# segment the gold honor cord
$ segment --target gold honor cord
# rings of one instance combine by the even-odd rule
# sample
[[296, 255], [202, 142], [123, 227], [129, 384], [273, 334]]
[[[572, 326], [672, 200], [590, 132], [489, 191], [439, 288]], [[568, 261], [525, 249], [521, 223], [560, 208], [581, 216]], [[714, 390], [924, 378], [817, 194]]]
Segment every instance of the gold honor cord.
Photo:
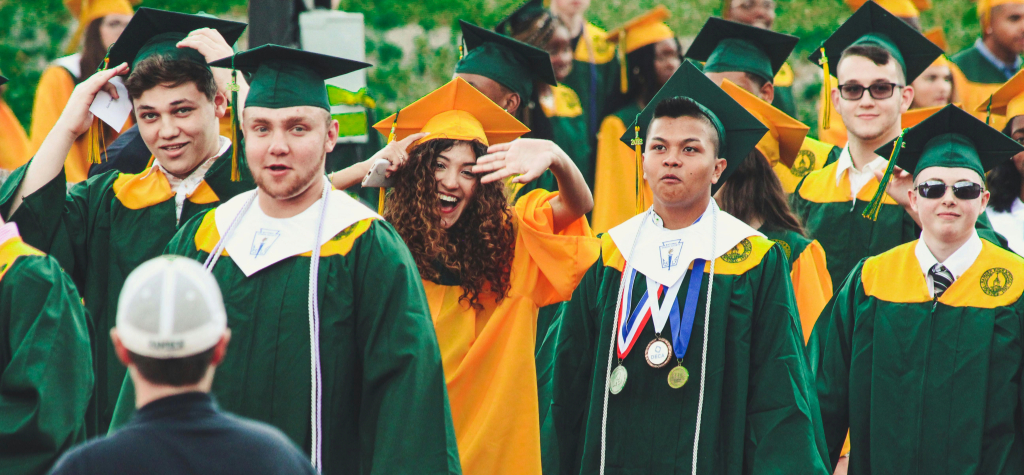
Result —
[[643, 140], [639, 136], [639, 114], [637, 114], [634, 125], [634, 137], [631, 143], [633, 145], [635, 153], [635, 171], [636, 175], [635, 186], [636, 199], [635, 203], [637, 215], [641, 213], [647, 208], [644, 202], [643, 178], [642, 159], [642, 148]]
[[831, 77], [828, 59], [826, 55], [825, 48], [820, 47], [821, 57], [819, 63], [823, 69], [824, 76], [823, 81], [821, 98], [822, 106], [821, 119], [822, 117], [822, 129], [826, 130], [830, 130], [830, 124], [832, 109], [830, 94], [831, 88]]
[[887, 167], [883, 176], [880, 181], [878, 189], [865, 210], [862, 214], [862, 216], [872, 221], [876, 221], [882, 205], [882, 203], [887, 192], [887, 187], [891, 180], [900, 151], [905, 146], [903, 140], [904, 134], [907, 129], [903, 129], [895, 142], [893, 150], [890, 155]]

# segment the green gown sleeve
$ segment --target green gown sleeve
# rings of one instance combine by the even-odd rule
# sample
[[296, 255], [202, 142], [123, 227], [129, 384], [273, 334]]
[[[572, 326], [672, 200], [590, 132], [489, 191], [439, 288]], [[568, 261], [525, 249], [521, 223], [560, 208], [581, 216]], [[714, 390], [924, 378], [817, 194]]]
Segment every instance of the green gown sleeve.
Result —
[[[580, 450], [584, 442], [583, 438], [586, 410], [590, 405], [589, 398], [594, 365], [594, 345], [599, 333], [597, 307], [602, 276], [606, 270], [603, 262], [600, 258], [588, 271], [574, 292], [571, 299], [562, 305], [558, 324], [551, 327], [552, 333], [547, 337], [554, 340], [554, 359], [550, 389], [550, 406], [541, 427], [542, 461], [544, 474], [574, 475], [579, 473]], [[605, 291], [615, 292], [617, 288]]]
[[46, 256], [22, 256], [14, 262], [0, 284], [0, 336], [4, 340], [0, 350], [0, 428], [0, 473], [7, 475], [45, 473], [62, 453], [75, 444], [85, 440], [85, 415], [93, 388], [92, 363], [85, 312], [78, 294], [73, 285], [53, 258]]
[[361, 456], [363, 467], [373, 467], [372, 474], [459, 474], [461, 470], [439, 348], [429, 308], [416, 264], [404, 242], [391, 225], [383, 221], [375, 221], [367, 233], [358, 239], [350, 257], [354, 259], [357, 333], [363, 357], [362, 405], [360, 409], [362, 438], [366, 442]]
[[849, 388], [852, 341], [855, 321], [858, 308], [864, 299], [864, 293], [861, 284], [862, 260], [848, 276], [821, 313], [821, 317], [817, 320], [806, 350], [814, 377], [827, 449], [831, 466], [836, 466], [846, 439], [849, 428]]

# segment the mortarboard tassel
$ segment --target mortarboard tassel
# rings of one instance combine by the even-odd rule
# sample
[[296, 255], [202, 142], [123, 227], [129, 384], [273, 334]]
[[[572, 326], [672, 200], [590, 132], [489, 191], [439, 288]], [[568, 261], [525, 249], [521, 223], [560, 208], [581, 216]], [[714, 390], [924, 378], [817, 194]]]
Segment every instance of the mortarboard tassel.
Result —
[[991, 117], [991, 108], [994, 96], [994, 94], [989, 96], [990, 97], [987, 103], [986, 110], [986, 119], [985, 121], [986, 125], [991, 125], [990, 121]]
[[[98, 164], [102, 162], [104, 152], [106, 148], [105, 139], [105, 135], [103, 125], [97, 117], [94, 118], [88, 132], [89, 154], [89, 162], [92, 164]], [[97, 69], [97, 72], [108, 69], [109, 61], [109, 47], [108, 52]]]
[[232, 182], [236, 182], [240, 181], [240, 172], [238, 160], [238, 151], [241, 146], [238, 140], [238, 131], [240, 128], [237, 111], [239, 87], [236, 80], [237, 74], [234, 63], [235, 55], [232, 55], [232, 64], [231, 81], [227, 86], [231, 93], [231, 144], [232, 142], [231, 173], [230, 178]]
[[[378, 214], [383, 214], [385, 204], [386, 192], [387, 191], [386, 187], [382, 187], [379, 189], [378, 208]], [[387, 141], [388, 144], [392, 143], [396, 138], [396, 132], [397, 120], [400, 113], [400, 109], [396, 112]]]
[[634, 124], [634, 129], [635, 135], [631, 143], [634, 147], [635, 155], [635, 169], [636, 177], [635, 181], [636, 201], [636, 214], [638, 215], [643, 212], [646, 208], [644, 201], [642, 170], [642, 148], [643, 140], [639, 136], [639, 114], [637, 114]]
[[891, 179], [900, 151], [904, 146], [903, 135], [907, 129], [903, 129], [897, 139], [889, 158], [888, 164], [881, 180], [880, 180], [878, 189], [862, 214], [863, 217], [872, 221], [876, 221], [882, 205], [884, 198], [887, 193], [887, 187]]
[[821, 109], [822, 128], [825, 130], [830, 130], [830, 123], [832, 108], [830, 95], [831, 89], [831, 76], [829, 68], [828, 59], [825, 52], [825, 48], [822, 46], [819, 62], [822, 65], [824, 74], [821, 100], [822, 104]]
[[620, 91], [623, 95], [628, 93], [628, 73], [625, 50], [626, 44], [626, 31], [624, 28], [619, 36], [618, 57], [620, 64]]

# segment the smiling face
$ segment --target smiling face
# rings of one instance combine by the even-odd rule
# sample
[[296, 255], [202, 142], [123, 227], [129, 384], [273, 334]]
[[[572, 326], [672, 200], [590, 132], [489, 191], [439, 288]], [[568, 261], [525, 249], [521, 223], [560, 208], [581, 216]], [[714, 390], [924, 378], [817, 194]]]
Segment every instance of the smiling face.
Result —
[[472, 168], [476, 163], [477, 157], [470, 143], [460, 141], [450, 148], [439, 153], [433, 163], [434, 177], [437, 184], [438, 210], [442, 227], [448, 229], [457, 222], [473, 198], [479, 184], [479, 178], [472, 172]]
[[[884, 99], [874, 99], [867, 89], [859, 100], [851, 100], [843, 99], [837, 87], [832, 89], [831, 94], [833, 105], [840, 115], [851, 137], [866, 142], [881, 140], [889, 140], [899, 134], [901, 114], [907, 111], [913, 99], [914, 93], [912, 86], [895, 88], [891, 97]], [[886, 64], [880, 65], [867, 57], [858, 55], [844, 55], [837, 68], [837, 78], [840, 85], [859, 85], [865, 87], [878, 83], [890, 83], [900, 85], [905, 85], [901, 68], [898, 62], [890, 57]]]
[[643, 156], [643, 166], [644, 176], [651, 188], [657, 212], [661, 208], [688, 208], [704, 202], [710, 195], [711, 186], [718, 181], [726, 166], [726, 159], [716, 158], [714, 138], [718, 134], [706, 119], [684, 116], [679, 118], [660, 117], [653, 120], [649, 128]]
[[139, 132], [150, 151], [163, 167], [175, 176], [184, 177], [206, 160], [216, 155], [219, 150], [219, 119], [226, 113], [226, 99], [218, 94], [211, 100], [199, 90], [194, 82], [186, 82], [177, 86], [159, 85], [146, 90], [133, 101]]
[[245, 148], [248, 165], [257, 185], [263, 194], [281, 202], [300, 201], [320, 191], [314, 186], [323, 175], [326, 154], [333, 150], [337, 137], [339, 124], [324, 109], [310, 106], [299, 106], [279, 109], [259, 107], [245, 107], [242, 126], [245, 139]]
[[915, 181], [915, 186], [928, 181], [941, 181], [947, 185], [943, 198], [931, 199], [921, 197], [915, 188], [910, 190], [910, 203], [913, 210], [918, 214], [923, 234], [931, 240], [948, 243], [964, 242], [974, 231], [977, 219], [987, 206], [990, 194], [987, 190], [982, 192], [980, 197], [970, 200], [962, 200], [953, 195], [952, 185], [961, 182], [970, 182], [984, 185], [984, 181], [975, 171], [965, 168], [930, 167], [921, 171]]

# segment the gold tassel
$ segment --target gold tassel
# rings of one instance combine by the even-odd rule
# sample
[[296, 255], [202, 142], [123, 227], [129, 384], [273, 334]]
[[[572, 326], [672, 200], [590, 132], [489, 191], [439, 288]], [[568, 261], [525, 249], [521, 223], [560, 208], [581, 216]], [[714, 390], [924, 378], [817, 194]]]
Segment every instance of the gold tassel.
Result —
[[825, 131], [830, 129], [830, 123], [832, 108], [830, 95], [831, 89], [831, 76], [828, 61], [824, 47], [820, 48], [821, 56], [819, 63], [823, 68], [824, 75], [821, 98], [822, 106], [822, 127]]
[[103, 130], [103, 125], [97, 117], [94, 118], [88, 132], [89, 134], [89, 162], [92, 164], [97, 164], [102, 163], [102, 154], [105, 149], [105, 140]]
[[624, 28], [619, 37], [618, 55], [620, 64], [620, 90], [622, 94], [628, 94], [628, 72], [625, 49], [626, 45], [626, 32]]
[[887, 187], [892, 177], [900, 151], [904, 146], [903, 135], [907, 129], [903, 129], [897, 139], [892, 152], [890, 155], [888, 164], [885, 172], [879, 183], [878, 189], [862, 214], [862, 216], [872, 221], [876, 221], [882, 205], [882, 203], [887, 192]]
[[378, 209], [378, 214], [383, 216], [385, 201], [386, 188], [381, 187], [379, 188]]
[[644, 201], [643, 185], [642, 154], [642, 148], [643, 140], [639, 136], [639, 114], [637, 114], [634, 124], [634, 138], [631, 142], [634, 148], [635, 154], [635, 169], [636, 177], [635, 181], [636, 203], [636, 215], [642, 213], [646, 208]]
[[[384, 186], [379, 189], [378, 202], [378, 214], [383, 215], [387, 190]], [[396, 138], [396, 134], [397, 120], [400, 113], [400, 109], [396, 112], [389, 135], [388, 134], [387, 144], [393, 143]]]
[[231, 142], [232, 146], [231, 169], [230, 181], [235, 182], [240, 181], [240, 170], [238, 160], [238, 152], [242, 145], [238, 141], [238, 131], [240, 127], [237, 111], [238, 101], [238, 94], [239, 88], [236, 77], [237, 76], [234, 64], [234, 55], [232, 55], [232, 64], [231, 81], [227, 87], [231, 92]]

